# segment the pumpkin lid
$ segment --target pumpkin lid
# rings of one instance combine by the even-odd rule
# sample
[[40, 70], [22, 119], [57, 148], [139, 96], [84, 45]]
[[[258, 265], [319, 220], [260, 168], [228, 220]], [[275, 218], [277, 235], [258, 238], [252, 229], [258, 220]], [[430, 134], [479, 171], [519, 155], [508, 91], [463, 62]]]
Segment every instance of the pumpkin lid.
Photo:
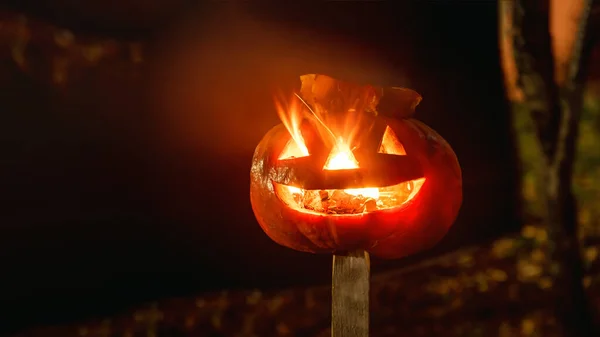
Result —
[[380, 114], [397, 118], [407, 118], [413, 115], [416, 107], [422, 99], [421, 95], [411, 89], [399, 87], [389, 87], [385, 88], [369, 85], [364, 85], [332, 78], [326, 75], [316, 74], [307, 74], [300, 77], [301, 83], [300, 95], [316, 112], [330, 114], [345, 113], [351, 110], [370, 113], [374, 115]]

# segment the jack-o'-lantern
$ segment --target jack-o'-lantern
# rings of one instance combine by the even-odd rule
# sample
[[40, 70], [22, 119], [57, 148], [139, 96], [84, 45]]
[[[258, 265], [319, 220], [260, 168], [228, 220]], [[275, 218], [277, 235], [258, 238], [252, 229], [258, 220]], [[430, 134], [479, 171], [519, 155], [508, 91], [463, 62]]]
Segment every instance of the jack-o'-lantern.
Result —
[[251, 202], [256, 218], [266, 234], [277, 243], [299, 251], [319, 253], [336, 253], [361, 249], [383, 258], [398, 258], [428, 248], [436, 243], [445, 235], [457, 216], [462, 200], [462, 185], [461, 172], [455, 153], [443, 138], [423, 123], [409, 118], [422, 97], [412, 90], [396, 88], [385, 89], [336, 80], [324, 75], [304, 75], [300, 92], [286, 107], [278, 103], [278, 112], [283, 123], [270, 130], [258, 145], [254, 154], [251, 171]]

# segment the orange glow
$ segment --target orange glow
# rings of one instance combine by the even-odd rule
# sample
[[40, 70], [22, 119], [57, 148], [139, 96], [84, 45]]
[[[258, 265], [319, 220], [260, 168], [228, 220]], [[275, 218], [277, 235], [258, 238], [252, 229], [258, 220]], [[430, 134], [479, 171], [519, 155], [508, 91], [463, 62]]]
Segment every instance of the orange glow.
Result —
[[381, 144], [378, 151], [380, 153], [390, 154], [397, 155], [406, 155], [406, 152], [402, 143], [398, 140], [396, 136], [392, 130], [388, 125], [383, 135]]
[[278, 101], [275, 102], [278, 115], [290, 134], [292, 139], [287, 144], [278, 158], [278, 160], [309, 156], [309, 153], [300, 130], [300, 126], [302, 119], [300, 103], [294, 100], [286, 110]]
[[[353, 169], [359, 168], [359, 164], [347, 143], [340, 137], [339, 137], [335, 146], [329, 156], [324, 167], [324, 170], [330, 170]], [[360, 188], [358, 189], [345, 189], [344, 192], [355, 196], [363, 195], [361, 196], [377, 199], [379, 198], [379, 188]]]
[[359, 167], [358, 163], [353, 154], [348, 144], [340, 137], [339, 137], [336, 144], [333, 149], [329, 156], [323, 169], [328, 170], [354, 169]]
[[[426, 180], [425, 178], [421, 178], [414, 180], [405, 182], [391, 186], [375, 188], [351, 189], [342, 190], [343, 192], [357, 197], [359, 205], [359, 209], [348, 212], [337, 213], [331, 210], [331, 202], [334, 204], [340, 200], [335, 200], [335, 195], [341, 190], [305, 190], [297, 187], [274, 183], [275, 192], [279, 199], [285, 203], [291, 208], [304, 213], [313, 213], [326, 214], [336, 216], [352, 216], [374, 211], [394, 208], [402, 206], [414, 198], [423, 186]], [[363, 194], [368, 194], [375, 190], [378, 197], [373, 197]], [[332, 198], [327, 201], [322, 200], [323, 193]], [[372, 203], [372, 208], [366, 205], [370, 202]]]
[[[304, 212], [324, 212], [328, 214], [341, 215], [340, 213], [331, 213], [329, 205], [343, 202], [336, 199], [337, 198], [346, 198], [342, 201], [348, 204], [348, 200], [362, 202], [362, 211], [353, 209], [351, 214], [355, 214], [382, 209], [398, 207], [412, 199], [418, 192], [424, 183], [426, 178], [422, 178], [390, 186], [361, 188], [338, 190], [305, 190], [299, 187], [275, 184], [275, 190], [280, 199], [291, 207]], [[283, 108], [281, 104], [277, 104], [278, 114], [290, 134], [291, 138], [278, 158], [282, 160], [310, 156], [300, 130], [300, 125], [304, 116], [316, 119], [324, 131], [319, 135], [335, 140], [334, 145], [322, 170], [337, 170], [358, 169], [360, 165], [353, 153], [352, 140], [358, 131], [356, 118], [356, 114], [348, 114], [349, 118], [345, 121], [332, 121], [333, 128], [325, 122], [330, 122], [321, 114], [311, 110], [309, 106], [301, 106], [302, 101], [298, 99], [295, 104], [291, 104], [287, 110]], [[384, 133], [378, 152], [393, 155], [406, 155], [405, 148], [388, 125]], [[319, 202], [328, 204], [322, 208]], [[367, 203], [371, 203], [366, 207]]]

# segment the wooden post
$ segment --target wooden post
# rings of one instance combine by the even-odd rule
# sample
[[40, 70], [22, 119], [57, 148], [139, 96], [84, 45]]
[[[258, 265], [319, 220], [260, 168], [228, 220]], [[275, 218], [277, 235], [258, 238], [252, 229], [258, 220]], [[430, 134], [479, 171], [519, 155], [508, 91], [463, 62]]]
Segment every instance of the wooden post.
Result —
[[368, 337], [369, 333], [369, 296], [370, 266], [369, 255], [366, 251], [361, 250], [351, 252], [345, 255], [333, 255], [332, 286], [332, 337]]

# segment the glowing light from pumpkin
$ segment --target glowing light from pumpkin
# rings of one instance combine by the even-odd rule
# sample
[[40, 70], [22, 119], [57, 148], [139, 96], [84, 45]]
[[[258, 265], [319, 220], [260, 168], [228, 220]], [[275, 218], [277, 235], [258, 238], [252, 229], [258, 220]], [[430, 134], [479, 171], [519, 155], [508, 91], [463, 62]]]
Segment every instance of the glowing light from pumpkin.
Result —
[[350, 147], [344, 140], [342, 137], [338, 137], [337, 142], [329, 156], [324, 166], [324, 170], [331, 170], [352, 169], [359, 168], [358, 163], [354, 156]]
[[[402, 183], [393, 186], [381, 187], [370, 187], [351, 189], [345, 189], [342, 191], [353, 196], [376, 199], [379, 209], [395, 207], [399, 206], [413, 198], [425, 182], [425, 177]], [[300, 126], [304, 107], [297, 103], [292, 103], [286, 110], [281, 103], [276, 102], [277, 111], [280, 118], [290, 134], [291, 138], [282, 151], [278, 158], [280, 160], [303, 157], [310, 155], [300, 130]], [[343, 170], [360, 168], [360, 164], [354, 156], [350, 141], [358, 130], [350, 127], [349, 132], [338, 132], [327, 125], [323, 124], [328, 134], [336, 137], [335, 143], [322, 170]], [[390, 127], [386, 127], [378, 152], [395, 155], [407, 155], [404, 147], [394, 134]], [[276, 184], [275, 188], [278, 195], [290, 206], [306, 211], [294, 203], [294, 196], [319, 193], [315, 190], [305, 190], [299, 187]], [[352, 125], [351, 121], [345, 121], [345, 126]], [[328, 194], [332, 195], [335, 190], [327, 190]]]
[[300, 124], [302, 120], [301, 111], [302, 108], [298, 102], [294, 101], [285, 109], [279, 101], [275, 101], [277, 112], [282, 122], [290, 133], [292, 139], [287, 144], [279, 157], [280, 160], [285, 159], [308, 156], [309, 154], [300, 130]]
[[[359, 164], [351, 150], [350, 146], [346, 143], [342, 137], [338, 137], [337, 142], [329, 156], [324, 166], [324, 170], [331, 170], [354, 169], [359, 168]], [[345, 189], [344, 192], [356, 196], [360, 195], [376, 199], [379, 199], [379, 188], [360, 188], [358, 189]]]

